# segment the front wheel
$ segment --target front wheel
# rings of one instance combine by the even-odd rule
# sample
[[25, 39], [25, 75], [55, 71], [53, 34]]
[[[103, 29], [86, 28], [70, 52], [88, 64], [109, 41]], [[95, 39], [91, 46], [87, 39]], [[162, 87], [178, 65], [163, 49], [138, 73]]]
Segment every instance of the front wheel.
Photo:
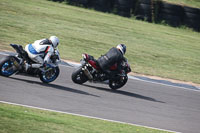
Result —
[[112, 90], [116, 90], [122, 87], [126, 84], [128, 80], [128, 76], [127, 75], [125, 76], [120, 77], [120, 79], [118, 80], [109, 80], [109, 86]]
[[59, 76], [60, 70], [58, 66], [57, 67], [53, 67], [48, 70], [49, 71], [43, 72], [41, 71], [39, 74], [40, 80], [44, 83], [48, 83], [52, 82]]
[[17, 70], [16, 66], [13, 64], [16, 63], [17, 59], [16, 61], [15, 57], [11, 56], [6, 56], [8, 57], [4, 57], [0, 62], [0, 75], [8, 77], [14, 74]]
[[82, 72], [82, 67], [83, 66], [79, 67], [73, 72], [71, 77], [73, 82], [78, 84], [82, 84], [86, 82], [88, 79], [85, 75], [83, 71]]

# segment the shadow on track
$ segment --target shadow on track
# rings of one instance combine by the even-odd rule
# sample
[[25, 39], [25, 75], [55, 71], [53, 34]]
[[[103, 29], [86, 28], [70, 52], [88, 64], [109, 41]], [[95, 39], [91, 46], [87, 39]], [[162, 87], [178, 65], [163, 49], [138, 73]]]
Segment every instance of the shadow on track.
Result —
[[138, 94], [125, 91], [119, 90], [113, 90], [105, 88], [93, 86], [86, 84], [82, 85], [88, 87], [89, 87], [104, 91], [108, 92], [113, 93], [119, 94], [132, 97], [136, 98], [150, 101], [155, 102], [164, 103], [166, 102], [159, 101], [153, 98], [145, 96]]
[[32, 81], [24, 79], [17, 78], [13, 77], [8, 77], [11, 79], [12, 79], [25, 82], [33, 84], [37, 84], [43, 86], [54, 88], [61, 90], [63, 90], [75, 93], [86, 95], [97, 97], [101, 97], [96, 95], [95, 95], [79, 90], [78, 90], [71, 88], [59, 85], [53, 84], [48, 84], [36, 81]]

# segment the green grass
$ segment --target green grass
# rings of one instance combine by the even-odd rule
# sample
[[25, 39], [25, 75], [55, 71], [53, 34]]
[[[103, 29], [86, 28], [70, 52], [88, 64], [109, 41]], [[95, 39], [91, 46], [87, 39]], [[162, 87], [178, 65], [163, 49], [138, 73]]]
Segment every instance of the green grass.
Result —
[[128, 59], [133, 71], [137, 73], [181, 80], [184, 81], [190, 81], [196, 83], [200, 83], [200, 34], [189, 29], [181, 28], [174, 28], [167, 26], [154, 24], [126, 18], [111, 14], [102, 13], [82, 8], [70, 6], [63, 3], [52, 2], [45, 0], [0, 0], [0, 49], [5, 49], [12, 50], [9, 46], [10, 43], [15, 43], [25, 45], [39, 39], [55, 35], [60, 38], [60, 44], [59, 48], [62, 58], [77, 61], [81, 60], [81, 54], [85, 52], [92, 55], [96, 58], [108, 51], [108, 49], [120, 43], [125, 43], [127, 46], [127, 51], [126, 56]]
[[0, 103], [0, 133], [167, 133], [167, 131], [164, 131], [147, 128], [125, 124], [118, 123], [114, 122], [110, 122], [96, 119], [77, 116], [72, 115], [40, 110], [17, 106], [5, 104]]
[[164, 0], [162, 1], [166, 1], [171, 3], [180, 4], [185, 6], [189, 6], [197, 8], [200, 8], [200, 0]]

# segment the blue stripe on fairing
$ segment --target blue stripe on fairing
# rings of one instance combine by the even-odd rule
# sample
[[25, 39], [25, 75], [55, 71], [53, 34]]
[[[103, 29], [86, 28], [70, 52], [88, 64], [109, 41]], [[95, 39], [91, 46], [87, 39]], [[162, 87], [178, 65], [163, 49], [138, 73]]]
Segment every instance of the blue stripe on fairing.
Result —
[[30, 53], [35, 54], [40, 54], [33, 48], [32, 44], [29, 44], [28, 49], [30, 52]]

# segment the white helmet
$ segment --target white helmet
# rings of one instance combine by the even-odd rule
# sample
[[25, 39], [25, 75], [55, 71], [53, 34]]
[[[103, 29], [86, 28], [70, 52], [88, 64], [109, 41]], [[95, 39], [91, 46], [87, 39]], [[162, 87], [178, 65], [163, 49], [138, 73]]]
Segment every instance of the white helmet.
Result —
[[55, 36], [51, 36], [49, 39], [52, 43], [53, 47], [56, 48], [57, 47], [59, 43], [59, 39]]
[[125, 54], [126, 50], [126, 46], [123, 44], [119, 44], [119, 46], [118, 44], [116, 48], [120, 50], [123, 55]]

